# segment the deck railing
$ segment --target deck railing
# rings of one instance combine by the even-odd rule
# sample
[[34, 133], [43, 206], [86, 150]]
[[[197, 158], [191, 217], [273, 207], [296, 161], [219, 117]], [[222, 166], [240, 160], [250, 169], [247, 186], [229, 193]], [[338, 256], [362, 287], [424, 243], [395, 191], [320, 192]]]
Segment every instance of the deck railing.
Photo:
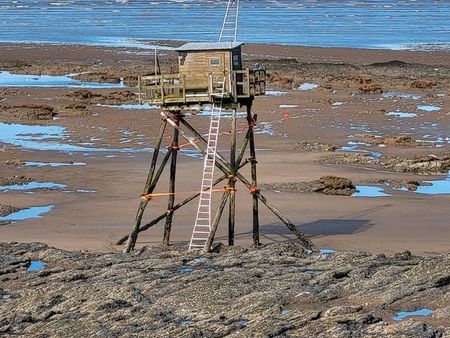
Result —
[[237, 102], [241, 99], [247, 99], [256, 96], [265, 94], [266, 88], [266, 70], [257, 68], [259, 69], [251, 69], [237, 70], [223, 74], [205, 74], [208, 78], [208, 88], [187, 90], [186, 78], [184, 74], [175, 74], [147, 75], [139, 77], [138, 82], [139, 96], [139, 100], [159, 105], [195, 102], [212, 102], [213, 98], [217, 93], [219, 88], [222, 93], [222, 85], [219, 83], [225, 81], [225, 98], [232, 101]]

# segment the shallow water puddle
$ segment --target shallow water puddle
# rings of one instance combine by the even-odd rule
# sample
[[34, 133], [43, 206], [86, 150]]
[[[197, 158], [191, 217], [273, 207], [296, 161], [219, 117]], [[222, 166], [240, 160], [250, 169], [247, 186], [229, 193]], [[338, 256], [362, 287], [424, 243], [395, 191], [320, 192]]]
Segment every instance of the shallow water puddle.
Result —
[[22, 184], [10, 185], [0, 186], [0, 192], [4, 192], [13, 190], [16, 191], [27, 191], [37, 189], [50, 189], [54, 190], [58, 189], [62, 189], [66, 188], [66, 185], [49, 182], [28, 182], [30, 183]]
[[428, 112], [436, 112], [441, 110], [441, 108], [437, 106], [431, 105], [417, 105], [417, 109], [420, 110]]
[[39, 260], [31, 260], [30, 263], [29, 267], [28, 265], [27, 271], [31, 272], [33, 271], [37, 271], [41, 270], [45, 268], [45, 263], [43, 261]]
[[398, 321], [400, 321], [404, 319], [409, 317], [416, 316], [425, 317], [430, 315], [431, 313], [432, 315], [432, 310], [428, 308], [423, 308], [416, 311], [411, 311], [399, 312], [394, 315], [396, 316], [393, 316], [393, 320]]
[[404, 112], [396, 111], [394, 112], [389, 112], [384, 115], [389, 116], [390, 116], [402, 118], [408, 118], [417, 117], [417, 114], [413, 113]]
[[320, 249], [319, 252], [321, 254], [332, 254], [336, 253], [336, 250], [328, 249]]
[[122, 80], [120, 83], [108, 83], [94, 82], [82, 81], [74, 79], [68, 75], [59, 76], [47, 75], [14, 74], [7, 71], [0, 71], [0, 87], [57, 87], [80, 88], [126, 88]]
[[331, 105], [334, 107], [338, 107], [343, 105], [347, 102], [340, 101], [336, 101], [338, 102], [335, 102]]
[[118, 152], [122, 153], [139, 152], [144, 152], [151, 151], [153, 148], [107, 148], [82, 146], [82, 144], [68, 144], [62, 143], [59, 141], [70, 138], [65, 127], [57, 126], [32, 125], [16, 124], [8, 124], [0, 122], [0, 142], [21, 147], [26, 149], [35, 150], [71, 152], [83, 152], [87, 153], [94, 152]]
[[407, 99], [418, 100], [422, 98], [424, 96], [421, 94], [409, 93], [397, 92], [393, 91], [389, 91], [387, 92], [382, 94], [382, 97], [387, 98], [403, 98]]
[[277, 125], [281, 124], [285, 121], [281, 120], [278, 120], [274, 121], [260, 122], [258, 127], [256, 128], [255, 129], [255, 134], [264, 134], [272, 136], [276, 136], [274, 135], [280, 136], [287, 137], [287, 135], [275, 131], [274, 126]]
[[188, 267], [184, 267], [180, 268], [176, 271], [179, 273], [184, 274], [193, 272], [193, 269]]
[[102, 107], [106, 107], [118, 109], [131, 110], [144, 110], [159, 109], [157, 108], [159, 107], [148, 104], [127, 104], [111, 105], [103, 104], [99, 104], [96, 106]]
[[51, 211], [55, 206], [53, 205], [48, 205], [46, 206], [31, 207], [29, 208], [20, 210], [14, 213], [4, 216], [0, 216], [0, 221], [14, 221], [30, 219], [38, 219], [43, 217], [42, 215], [46, 213]]
[[354, 193], [350, 196], [355, 197], [387, 197], [391, 196], [391, 195], [384, 192], [383, 188], [378, 187], [374, 186], [356, 186], [357, 192]]
[[283, 104], [278, 106], [280, 107], [278, 108], [298, 108], [299, 106], [300, 105], [290, 104]]
[[371, 157], [376, 160], [380, 160], [381, 156], [382, 158], [382, 153], [378, 151], [371, 151], [362, 149], [358, 149], [359, 146], [364, 146], [369, 147], [373, 146], [370, 144], [361, 142], [353, 141], [349, 141], [347, 146], [343, 146], [338, 150], [342, 152], [357, 153], [370, 153]]
[[[194, 115], [198, 116], [205, 117], [210, 117], [212, 113], [212, 109], [208, 107], [208, 108], [201, 109], [197, 114]], [[232, 116], [232, 111], [221, 110], [221, 117], [226, 118], [231, 118]], [[237, 112], [236, 115], [236, 117], [245, 117], [248, 115], [244, 112]]]
[[265, 95], [268, 96], [283, 96], [288, 94], [288, 92], [282, 91], [270, 90], [266, 90]]
[[450, 194], [450, 172], [446, 178], [441, 180], [425, 181], [423, 182], [428, 183], [432, 185], [426, 186], [419, 186], [415, 192], [420, 194], [435, 195], [446, 194]]
[[72, 166], [83, 166], [87, 165], [86, 163], [82, 162], [39, 162], [27, 161], [29, 162], [25, 162], [25, 166], [36, 167], [47, 167], [45, 166], [53, 167]]
[[315, 89], [319, 87], [319, 85], [312, 83], [305, 83], [301, 84], [298, 88], [298, 90], [303, 91], [307, 91]]

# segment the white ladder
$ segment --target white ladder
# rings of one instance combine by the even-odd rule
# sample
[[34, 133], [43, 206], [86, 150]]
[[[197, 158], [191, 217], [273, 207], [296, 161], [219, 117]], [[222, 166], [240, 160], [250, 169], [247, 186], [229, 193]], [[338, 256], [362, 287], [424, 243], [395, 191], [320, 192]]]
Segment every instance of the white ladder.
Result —
[[227, 7], [222, 26], [219, 38], [219, 42], [236, 42], [237, 40], [238, 23], [239, 11], [239, 0], [228, 0]]
[[193, 249], [203, 248], [207, 241], [211, 228], [211, 206], [213, 179], [220, 124], [222, 109], [223, 98], [225, 91], [225, 77], [222, 82], [217, 82], [217, 86], [216, 89], [221, 92], [214, 95], [214, 101], [212, 106], [210, 124], [207, 143], [207, 148], [204, 162], [201, 186], [200, 197], [194, 226], [189, 246], [189, 252]]

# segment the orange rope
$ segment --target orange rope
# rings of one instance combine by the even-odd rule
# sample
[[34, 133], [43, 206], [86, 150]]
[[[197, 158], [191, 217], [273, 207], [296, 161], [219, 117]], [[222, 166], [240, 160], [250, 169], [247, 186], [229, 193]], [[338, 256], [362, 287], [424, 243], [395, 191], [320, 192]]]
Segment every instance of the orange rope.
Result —
[[[188, 194], [201, 193], [201, 191], [186, 191], [188, 192], [183, 192], [169, 193], [171, 192], [163, 193], [157, 193], [147, 194], [141, 195], [141, 199], [147, 199], [149, 200], [153, 198], [154, 197], [173, 196], [185, 194]], [[229, 191], [227, 187], [225, 186], [224, 188], [220, 189], [210, 189], [204, 191], [218, 192]]]

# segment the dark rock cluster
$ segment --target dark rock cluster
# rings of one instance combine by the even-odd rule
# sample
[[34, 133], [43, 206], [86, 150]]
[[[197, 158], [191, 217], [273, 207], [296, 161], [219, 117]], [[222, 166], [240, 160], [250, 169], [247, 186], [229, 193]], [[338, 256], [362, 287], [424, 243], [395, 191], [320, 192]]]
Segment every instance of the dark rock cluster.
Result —
[[7, 120], [9, 119], [18, 120], [52, 120], [55, 115], [54, 108], [49, 106], [43, 105], [36, 105], [31, 104], [27, 105], [10, 106], [8, 105], [0, 106], [0, 117]]
[[[288, 242], [268, 245], [258, 249], [224, 248], [221, 252], [202, 255], [198, 253], [187, 253], [184, 247], [151, 248], [140, 255], [112, 253], [68, 252], [48, 247], [43, 244], [0, 243], [0, 335], [8, 336], [23, 335], [33, 337], [119, 337], [123, 336], [180, 337], [376, 337], [447, 337], [450, 333], [450, 307], [448, 303], [450, 279], [450, 255], [430, 257], [418, 257], [406, 252], [390, 256], [369, 254], [362, 252], [343, 252], [332, 254], [306, 254], [296, 243]], [[426, 306], [434, 312], [428, 317], [407, 318], [401, 321], [393, 321], [393, 316], [400, 311], [413, 311]], [[37, 271], [27, 271], [31, 259], [45, 261], [44, 269]]]
[[325, 176], [317, 180], [306, 182], [288, 182], [264, 184], [260, 184], [260, 187], [264, 190], [273, 190], [283, 192], [290, 192], [313, 193], [313, 192], [326, 194], [327, 195], [334, 195], [349, 196], [357, 191], [351, 180], [344, 178], [332, 176]]
[[21, 175], [16, 175], [12, 176], [0, 176], [0, 186], [17, 185], [21, 185], [26, 184], [32, 181], [33, 180], [32, 178]]

